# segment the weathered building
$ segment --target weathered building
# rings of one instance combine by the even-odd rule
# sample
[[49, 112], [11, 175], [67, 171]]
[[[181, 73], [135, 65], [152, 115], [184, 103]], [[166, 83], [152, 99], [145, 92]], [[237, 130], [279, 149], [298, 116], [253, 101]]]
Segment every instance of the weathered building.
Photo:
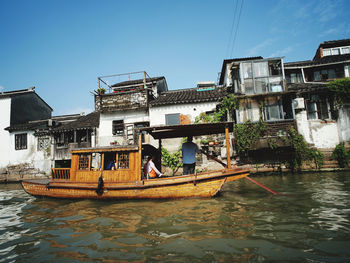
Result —
[[350, 106], [346, 104], [338, 110], [334, 106], [334, 95], [327, 87], [327, 82], [338, 79], [350, 76], [350, 39], [343, 39], [345, 40], [327, 41], [320, 44], [313, 59], [306, 61], [285, 63], [285, 72], [288, 85], [288, 89], [295, 92], [296, 119], [298, 126], [298, 131], [303, 134], [307, 142], [319, 148], [333, 148], [340, 142], [345, 142], [350, 141]]
[[0, 93], [0, 107], [1, 111], [0, 130], [0, 142], [1, 146], [0, 153], [0, 168], [4, 168], [10, 165], [14, 165], [22, 163], [28, 163], [33, 167], [43, 170], [47, 167], [42, 161], [46, 153], [39, 147], [37, 139], [35, 135], [35, 130], [45, 124], [43, 124], [41, 120], [51, 118], [52, 109], [35, 91], [35, 87], [24, 90], [20, 90], [4, 92]]
[[94, 147], [97, 143], [97, 138], [100, 112], [93, 112], [86, 115], [81, 114], [58, 116], [53, 119], [54, 125], [50, 131], [50, 133], [53, 139], [53, 146], [52, 159], [54, 162], [54, 167], [59, 168], [66, 168], [70, 167], [71, 155], [71, 150], [78, 148], [83, 148]]
[[286, 134], [291, 127], [295, 127], [293, 102], [294, 94], [288, 91], [285, 79], [283, 62], [283, 58], [272, 58], [264, 59], [261, 57], [252, 57], [250, 58], [241, 58], [224, 60], [219, 80], [219, 84], [226, 87], [228, 94], [234, 94], [238, 101], [238, 107], [233, 117], [237, 123], [243, 123], [247, 121], [256, 122], [263, 120], [267, 126], [267, 137], [279, 137]]
[[111, 92], [102, 94], [95, 94], [95, 110], [100, 112], [98, 143], [99, 146], [107, 146], [115, 144], [133, 144], [137, 136], [135, 128], [146, 127], [150, 126], [149, 106], [151, 101], [158, 97], [160, 93], [168, 90], [168, 89], [165, 77], [157, 77], [153, 78], [147, 78], [120, 82], [110, 86]]

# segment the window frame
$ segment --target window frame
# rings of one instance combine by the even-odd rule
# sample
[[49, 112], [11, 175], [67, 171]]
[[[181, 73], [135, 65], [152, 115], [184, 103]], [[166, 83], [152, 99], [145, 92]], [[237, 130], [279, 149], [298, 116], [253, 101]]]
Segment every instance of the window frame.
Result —
[[113, 120], [112, 123], [112, 134], [115, 135], [120, 136], [124, 136], [125, 132], [125, 127], [124, 120]]
[[[180, 125], [180, 113], [172, 113], [170, 114], [165, 114], [165, 124], [170, 126], [173, 125]], [[178, 122], [177, 123], [173, 123], [169, 122], [169, 117], [175, 117], [175, 115], [178, 119]]]
[[21, 133], [19, 134], [15, 134], [15, 150], [26, 150], [28, 146], [28, 142], [27, 133]]
[[[306, 104], [307, 118], [309, 120], [328, 120], [332, 119], [332, 117], [330, 109], [329, 100], [324, 96], [320, 96], [316, 94], [312, 94], [310, 99], [306, 100]], [[310, 117], [314, 114], [315, 118]], [[313, 110], [310, 110], [312, 105]], [[327, 109], [325, 112], [325, 108]], [[322, 118], [325, 117], [327, 118]]]

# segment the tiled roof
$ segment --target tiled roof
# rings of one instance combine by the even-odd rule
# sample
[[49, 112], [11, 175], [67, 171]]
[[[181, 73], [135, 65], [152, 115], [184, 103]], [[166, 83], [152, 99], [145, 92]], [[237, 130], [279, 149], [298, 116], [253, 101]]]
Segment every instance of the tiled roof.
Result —
[[341, 40], [335, 40], [322, 42], [319, 46], [320, 49], [320, 47], [325, 48], [339, 47], [344, 46], [350, 46], [350, 39], [343, 39]]
[[243, 58], [227, 59], [224, 60], [223, 63], [222, 67], [219, 81], [219, 85], [223, 85], [224, 78], [226, 69], [226, 65], [233, 62], [239, 62], [243, 61], [254, 60], [263, 59], [263, 57], [259, 56], [255, 56], [257, 57], [247, 57]]
[[47, 128], [48, 120], [41, 120], [37, 121], [31, 121], [26, 123], [20, 124], [14, 124], [4, 129], [10, 131], [8, 132], [19, 131], [29, 131], [42, 130]]
[[16, 90], [12, 91], [8, 91], [0, 92], [0, 98], [5, 97], [10, 97], [26, 93], [30, 93], [34, 92], [34, 88], [30, 88], [28, 89]]
[[327, 84], [321, 83], [294, 83], [292, 84], [287, 84], [287, 90], [289, 91], [293, 91], [299, 93], [309, 92], [326, 90], [328, 89]]
[[[136, 80], [133, 80], [120, 82], [112, 85], [111, 87], [119, 87], [128, 86], [132, 85], [143, 84], [144, 79], [140, 79]], [[165, 79], [165, 77], [163, 76], [159, 77], [149, 78], [146, 78], [146, 83], [159, 81], [160, 80]]]
[[29, 93], [32, 94], [33, 94], [37, 97], [46, 105], [49, 107], [52, 112], [54, 110], [38, 95], [35, 91], [35, 87], [31, 87], [31, 88], [19, 90], [9, 91], [0, 92], [0, 98], [8, 98], [17, 96]]
[[[11, 132], [16, 131], [33, 131], [47, 133], [51, 130], [55, 131], [70, 130], [99, 127], [99, 112], [93, 112], [87, 115], [73, 115], [57, 116], [50, 119], [34, 121], [30, 121], [26, 123], [22, 124], [16, 124], [4, 129]], [[48, 126], [49, 120], [53, 121], [52, 126]]]
[[92, 113], [79, 117], [77, 120], [65, 123], [54, 127], [53, 130], [55, 132], [84, 129], [94, 128], [99, 126], [99, 122], [100, 114], [99, 112], [92, 112]]
[[227, 95], [226, 89], [222, 87], [215, 87], [209, 88], [197, 88], [178, 90], [169, 91], [161, 93], [161, 95], [150, 103], [152, 106], [169, 105], [173, 104], [196, 103], [201, 102], [218, 101]]
[[310, 61], [293, 62], [287, 63], [284, 64], [285, 69], [296, 67], [315, 66], [325, 65], [333, 63], [341, 62], [350, 61], [350, 54], [346, 54], [342, 55], [337, 55], [325, 56], [321, 58]]

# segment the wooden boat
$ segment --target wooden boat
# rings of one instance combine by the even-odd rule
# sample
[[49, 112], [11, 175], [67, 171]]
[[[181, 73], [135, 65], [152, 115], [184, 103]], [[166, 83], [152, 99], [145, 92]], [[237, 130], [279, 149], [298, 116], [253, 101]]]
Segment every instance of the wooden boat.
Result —
[[[243, 178], [249, 175], [249, 170], [233, 167], [231, 165], [229, 150], [229, 131], [233, 129], [233, 122], [224, 122], [226, 123], [204, 124], [172, 126], [149, 127], [140, 129], [139, 141], [138, 145], [119, 146], [77, 149], [72, 151], [71, 168], [53, 168], [51, 172], [51, 178], [46, 180], [22, 180], [22, 186], [27, 193], [37, 197], [71, 198], [76, 199], [82, 198], [97, 199], [157, 199], [203, 197], [212, 197], [218, 193], [225, 183]], [[161, 139], [220, 133], [226, 133], [227, 164], [224, 169], [181, 176], [164, 177], [148, 180], [142, 176], [142, 158], [147, 147], [141, 143], [141, 132], [149, 132], [155, 139], [159, 139], [159, 144], [161, 148]], [[106, 170], [107, 164], [112, 158], [116, 164], [116, 170]]]

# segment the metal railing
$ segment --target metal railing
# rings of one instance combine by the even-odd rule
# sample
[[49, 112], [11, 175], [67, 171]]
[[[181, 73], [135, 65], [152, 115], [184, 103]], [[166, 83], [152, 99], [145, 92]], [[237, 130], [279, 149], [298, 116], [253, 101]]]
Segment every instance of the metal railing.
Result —
[[70, 168], [52, 168], [51, 171], [51, 178], [55, 180], [69, 180], [70, 178]]

